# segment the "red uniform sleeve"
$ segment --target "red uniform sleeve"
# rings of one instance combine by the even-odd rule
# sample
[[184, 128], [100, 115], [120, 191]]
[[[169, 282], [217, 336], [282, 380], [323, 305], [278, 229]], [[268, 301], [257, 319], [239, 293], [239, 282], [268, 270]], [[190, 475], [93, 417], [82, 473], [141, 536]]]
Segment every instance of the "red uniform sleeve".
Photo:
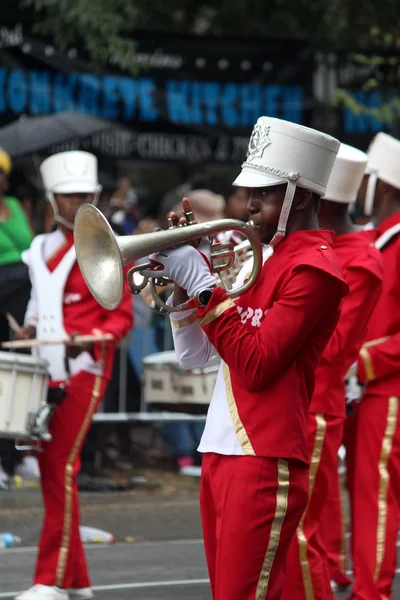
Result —
[[323, 354], [323, 360], [330, 364], [343, 363], [345, 357], [349, 360], [348, 368], [357, 359], [357, 355], [364, 339], [370, 317], [382, 290], [383, 269], [379, 278], [379, 270], [370, 270], [358, 265], [347, 267], [345, 274], [345, 279], [350, 289], [348, 296], [344, 299], [340, 318], [337, 326]]
[[358, 378], [360, 382], [366, 382], [385, 377], [396, 372], [400, 372], [400, 331], [396, 334], [367, 342], [360, 350], [358, 362]]
[[[95, 333], [110, 333], [114, 336], [114, 340], [106, 345], [115, 346], [117, 342], [125, 337], [133, 327], [133, 308], [132, 295], [125, 289], [122, 301], [118, 308], [112, 311], [104, 310], [104, 319], [100, 329], [99, 327]], [[101, 342], [94, 344], [93, 354], [96, 360], [99, 360], [103, 355], [104, 349]]]
[[200, 323], [214, 347], [222, 358], [241, 380], [243, 387], [249, 391], [254, 392], [264, 389], [272, 379], [281, 373], [293, 359], [315, 328], [326, 316], [339, 311], [341, 299], [345, 292], [343, 282], [321, 270], [306, 265], [297, 268], [290, 279], [278, 300], [272, 305], [259, 328], [250, 331], [242, 323], [234, 302], [219, 288], [215, 289], [207, 308], [199, 310]]
[[[360, 382], [365, 382], [383, 378], [392, 374], [400, 372], [400, 332], [393, 328], [394, 333], [368, 341], [360, 350], [358, 357], [358, 378]], [[388, 278], [393, 274], [398, 273], [400, 268], [399, 261], [400, 256], [398, 252], [393, 256], [394, 264], [390, 263], [390, 267], [388, 270]], [[377, 318], [374, 312], [373, 319]], [[385, 278], [387, 273], [385, 265]]]

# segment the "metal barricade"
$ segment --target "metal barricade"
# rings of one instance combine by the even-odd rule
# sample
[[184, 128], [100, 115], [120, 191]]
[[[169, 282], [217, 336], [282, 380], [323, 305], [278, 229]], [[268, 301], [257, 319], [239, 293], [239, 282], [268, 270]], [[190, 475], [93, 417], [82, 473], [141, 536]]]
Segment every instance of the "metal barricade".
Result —
[[[105, 412], [103, 402], [100, 406], [97, 412], [93, 417], [94, 423], [117, 423], [140, 422], [144, 423], [171, 422], [205, 422], [206, 414], [191, 414], [184, 412], [173, 412], [166, 410], [154, 410], [146, 403], [145, 396], [145, 379], [143, 373], [143, 369], [139, 375], [141, 385], [140, 412], [127, 412], [128, 398], [128, 388], [127, 383], [129, 362], [131, 359], [129, 350], [132, 343], [133, 332], [121, 341], [119, 348], [120, 357], [118, 374], [119, 388], [117, 405], [118, 407], [118, 412]], [[144, 358], [148, 353], [149, 328], [142, 328], [142, 345], [141, 350]], [[172, 349], [172, 340], [168, 323], [166, 323], [163, 342], [164, 351]]]

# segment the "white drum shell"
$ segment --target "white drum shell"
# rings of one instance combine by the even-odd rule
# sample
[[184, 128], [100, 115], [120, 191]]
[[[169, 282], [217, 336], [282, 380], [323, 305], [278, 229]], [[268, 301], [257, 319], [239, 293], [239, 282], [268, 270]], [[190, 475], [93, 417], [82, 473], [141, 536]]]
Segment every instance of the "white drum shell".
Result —
[[191, 404], [206, 405], [210, 403], [216, 380], [220, 361], [220, 357], [213, 357], [204, 367], [188, 371], [181, 368], [178, 364], [174, 351], [166, 351], [145, 357], [143, 361], [144, 381], [144, 399], [147, 404]]
[[0, 437], [30, 439], [30, 430], [34, 423], [39, 409], [47, 404], [48, 380], [47, 361], [28, 355], [16, 353], [0, 352]]

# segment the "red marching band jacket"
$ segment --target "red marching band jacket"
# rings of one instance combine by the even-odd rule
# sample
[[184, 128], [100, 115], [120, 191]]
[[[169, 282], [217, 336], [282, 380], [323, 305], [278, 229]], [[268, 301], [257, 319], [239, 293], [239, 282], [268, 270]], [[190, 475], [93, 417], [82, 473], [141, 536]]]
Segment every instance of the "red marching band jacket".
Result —
[[[132, 297], [126, 290], [119, 308], [113, 311], [105, 310], [93, 297], [84, 280], [76, 261], [68, 277], [64, 290], [64, 302], [63, 306], [64, 328], [68, 334], [78, 333], [83, 335], [90, 334], [105, 334], [110, 333], [114, 336], [114, 340], [105, 342], [97, 342], [93, 344], [93, 356], [96, 361], [101, 361], [103, 369], [103, 376], [107, 379], [111, 379], [113, 367], [114, 354], [117, 343], [128, 334], [133, 325]], [[67, 236], [67, 243], [48, 260], [47, 265], [50, 271], [54, 270], [73, 245], [73, 232]], [[68, 299], [79, 298], [79, 301], [72, 302]]]
[[317, 369], [315, 387], [310, 408], [310, 412], [326, 414], [338, 417], [345, 417], [346, 412], [345, 391], [345, 376], [350, 367], [357, 359], [358, 353], [364, 340], [370, 317], [376, 305], [382, 290], [383, 274], [383, 264], [381, 255], [374, 245], [378, 233], [374, 230], [363, 230], [338, 236], [334, 244], [334, 250], [342, 269], [345, 281], [349, 285], [350, 291], [343, 302], [342, 312], [336, 329], [322, 355], [320, 364]]
[[[212, 344], [228, 367], [229, 384], [227, 394], [229, 403], [234, 405], [236, 434], [239, 440], [245, 436], [252, 454], [269, 457], [294, 458], [308, 464], [307, 432], [309, 404], [314, 387], [314, 373], [322, 353], [337, 324], [342, 297], [348, 293], [348, 287], [343, 279], [339, 265], [332, 248], [334, 233], [325, 231], [304, 231], [290, 233], [275, 249], [273, 255], [265, 263], [258, 281], [249, 291], [233, 302], [221, 288], [216, 288], [207, 306], [196, 311], [200, 324]], [[243, 443], [244, 454], [248, 453]]]
[[378, 234], [377, 247], [380, 248], [383, 260], [384, 272], [383, 290], [371, 317], [364, 344], [359, 353], [358, 362], [358, 378], [360, 382], [368, 382], [367, 393], [390, 395], [394, 393], [399, 393], [400, 385], [400, 245], [400, 210], [382, 223], [377, 229]]

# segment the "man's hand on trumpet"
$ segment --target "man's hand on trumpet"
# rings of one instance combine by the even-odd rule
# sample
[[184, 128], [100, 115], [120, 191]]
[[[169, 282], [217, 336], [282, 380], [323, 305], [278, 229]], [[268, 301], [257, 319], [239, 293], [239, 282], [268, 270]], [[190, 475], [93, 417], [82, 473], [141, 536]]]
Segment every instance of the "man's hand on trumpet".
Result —
[[[217, 282], [215, 277], [211, 272], [211, 241], [207, 238], [202, 238], [197, 247], [187, 244], [174, 248], [150, 255], [148, 260], [156, 266], [161, 266], [159, 274], [175, 282], [179, 288], [175, 287], [175, 304], [180, 304], [190, 298], [196, 298], [199, 292], [207, 288], [214, 288]], [[190, 204], [188, 200], [184, 199], [183, 204], [184, 214], [179, 220], [180, 225], [190, 225], [187, 221], [185, 216], [190, 210]], [[170, 213], [168, 217], [170, 221], [178, 222], [178, 216], [174, 213]], [[144, 276], [154, 277], [155, 271], [141, 271]]]
[[[149, 256], [149, 261], [156, 266], [160, 266], [163, 268], [158, 271], [159, 275], [166, 277], [173, 281], [186, 291], [190, 298], [195, 298], [200, 291], [206, 288], [212, 288], [217, 284], [215, 276], [211, 274], [209, 260], [207, 256], [210, 252], [210, 242], [205, 237], [201, 242], [197, 249], [189, 245], [183, 245], [171, 250], [166, 250]], [[154, 277], [155, 272], [150, 270], [142, 271], [144, 276]]]

